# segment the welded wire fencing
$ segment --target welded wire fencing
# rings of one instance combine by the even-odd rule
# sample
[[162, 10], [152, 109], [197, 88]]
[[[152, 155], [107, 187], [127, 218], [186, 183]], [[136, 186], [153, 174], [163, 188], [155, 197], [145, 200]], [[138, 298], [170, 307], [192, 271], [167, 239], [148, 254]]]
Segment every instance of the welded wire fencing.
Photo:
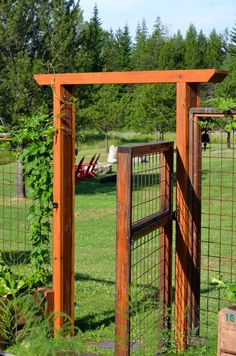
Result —
[[25, 190], [21, 167], [20, 169], [21, 164], [17, 159], [17, 149], [13, 146], [11, 140], [0, 140], [0, 250], [4, 259], [8, 264], [17, 265], [23, 263], [28, 263], [29, 261], [30, 252], [32, 245], [28, 237], [28, 221], [27, 217], [30, 205], [30, 201], [25, 196]]
[[163, 329], [170, 327], [171, 283], [172, 211], [172, 176], [173, 154], [173, 143], [161, 143], [123, 147], [119, 148], [118, 153], [117, 220], [117, 272], [116, 276], [117, 288], [116, 313], [116, 355], [127, 355], [131, 352], [135, 354], [152, 354], [163, 347]]
[[[29, 220], [32, 204], [32, 195], [25, 183], [24, 171], [22, 168], [23, 164], [19, 159], [18, 153], [21, 148], [17, 146], [9, 139], [1, 138], [0, 141], [0, 252], [4, 262], [10, 266], [16, 274], [26, 275], [31, 271], [32, 273], [31, 257], [35, 246], [32, 239], [32, 232], [30, 235], [30, 218]], [[49, 221], [47, 233], [51, 236], [51, 221]]]
[[198, 329], [194, 331], [201, 337], [211, 340], [215, 345], [217, 341], [217, 333], [218, 311], [223, 308], [230, 306], [231, 303], [228, 286], [236, 283], [236, 271], [235, 267], [236, 259], [236, 202], [235, 191], [236, 166], [235, 162], [236, 154], [236, 135], [234, 130], [229, 128], [228, 124], [232, 121], [232, 117], [223, 115], [216, 111], [206, 110], [205, 117], [203, 108], [201, 114], [194, 113], [194, 125], [201, 132], [194, 144], [200, 148], [195, 150], [196, 156], [194, 159], [199, 163], [195, 165], [196, 170], [195, 175], [199, 177], [198, 182], [199, 186], [198, 190], [201, 204], [200, 227], [199, 266], [200, 272], [199, 311], [195, 311], [199, 316]]
[[217, 314], [220, 309], [224, 307], [229, 306], [230, 302], [227, 297], [227, 288], [217, 288], [217, 279], [229, 283], [236, 283], [236, 271], [235, 267], [236, 259], [236, 189], [236, 166], [235, 161], [236, 155], [235, 150], [236, 136], [234, 130], [230, 134], [222, 129], [222, 119], [218, 118], [214, 131], [209, 132], [210, 142], [205, 149], [202, 150], [202, 169], [201, 173], [202, 177], [201, 183], [202, 219], [201, 242], [201, 332], [212, 330], [212, 324], [217, 322]]

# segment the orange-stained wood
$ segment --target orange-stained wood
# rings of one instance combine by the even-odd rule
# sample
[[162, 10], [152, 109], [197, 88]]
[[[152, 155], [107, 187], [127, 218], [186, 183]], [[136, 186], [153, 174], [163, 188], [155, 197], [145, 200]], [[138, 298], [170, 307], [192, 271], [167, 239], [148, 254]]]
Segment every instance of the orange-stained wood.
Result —
[[177, 213], [176, 236], [176, 270], [175, 293], [175, 313], [176, 323], [175, 334], [178, 345], [179, 351], [184, 351], [187, 340], [187, 315], [188, 287], [189, 289], [188, 280], [189, 274], [188, 270], [189, 266], [189, 248], [192, 244], [189, 240], [189, 160], [189, 107], [196, 107], [200, 106], [199, 89], [200, 84], [177, 83], [176, 129], [177, 168], [177, 180], [176, 203]]
[[187, 82], [191, 83], [212, 82], [221, 82], [226, 77], [227, 73], [226, 71], [221, 71], [213, 69], [202, 69], [196, 70], [173, 70], [151, 71], [140, 71], [118, 72], [109, 72], [87, 73], [76, 73], [54, 74], [38, 74], [34, 76], [39, 85], [53, 85], [57, 84], [66, 85], [93, 84], [127, 84], [136, 83], [134, 84], [143, 83], [178, 83]]
[[118, 150], [117, 170], [118, 174], [117, 179], [117, 229], [116, 254], [116, 299], [115, 322], [116, 349], [115, 352], [116, 356], [129, 356], [129, 296], [130, 274], [130, 245], [131, 223], [130, 211], [131, 203], [131, 155], [128, 153], [120, 153]]
[[[171, 328], [171, 320], [170, 316], [171, 310], [172, 284], [172, 217], [168, 219], [168, 222], [161, 227], [160, 246], [160, 268], [159, 291], [159, 296], [163, 311], [162, 327]], [[172, 214], [173, 184], [173, 145], [168, 151], [164, 152], [161, 156], [161, 169], [160, 184], [161, 206], [161, 211], [165, 210], [169, 211], [170, 217]]]
[[68, 86], [55, 85], [54, 88], [54, 126], [55, 130], [54, 143], [54, 158], [53, 163], [54, 167], [53, 178], [53, 201], [54, 205], [53, 224], [53, 279], [54, 301], [54, 310], [57, 316], [55, 320], [55, 332], [63, 326], [64, 318], [59, 314], [66, 313], [71, 319], [73, 325], [74, 315], [74, 188], [74, 160], [75, 156], [74, 152], [75, 132], [75, 108], [71, 100], [73, 93], [73, 86]]

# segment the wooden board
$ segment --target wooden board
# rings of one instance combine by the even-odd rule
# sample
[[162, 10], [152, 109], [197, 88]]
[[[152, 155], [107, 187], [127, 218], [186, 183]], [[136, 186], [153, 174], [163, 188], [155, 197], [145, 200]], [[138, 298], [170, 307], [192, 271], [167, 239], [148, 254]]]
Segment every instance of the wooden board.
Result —
[[218, 327], [218, 356], [236, 355], [236, 308], [233, 309], [229, 308], [225, 308], [221, 310], [220, 310], [219, 314]]

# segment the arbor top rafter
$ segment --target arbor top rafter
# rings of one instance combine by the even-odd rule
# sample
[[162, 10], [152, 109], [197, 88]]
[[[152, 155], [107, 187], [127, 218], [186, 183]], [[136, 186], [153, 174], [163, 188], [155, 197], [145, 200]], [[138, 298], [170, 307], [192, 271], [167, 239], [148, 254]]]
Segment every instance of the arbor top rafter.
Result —
[[207, 82], [216, 83], [221, 82], [227, 75], [227, 71], [223, 70], [209, 69], [196, 69], [194, 70], [177, 70], [143, 71], [113, 72], [80, 73], [47, 74], [36, 74], [34, 77], [39, 85], [72, 85], [95, 84], [133, 84], [156, 83], [209, 83]]

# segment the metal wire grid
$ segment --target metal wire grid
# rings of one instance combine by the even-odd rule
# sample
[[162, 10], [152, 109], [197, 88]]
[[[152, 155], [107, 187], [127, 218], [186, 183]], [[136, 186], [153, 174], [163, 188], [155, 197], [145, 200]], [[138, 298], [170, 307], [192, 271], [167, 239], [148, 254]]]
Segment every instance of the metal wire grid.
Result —
[[144, 355], [153, 354], [157, 349], [158, 340], [160, 340], [161, 334], [160, 328], [161, 320], [161, 310], [159, 300], [159, 278], [160, 250], [160, 230], [158, 229], [139, 239], [131, 247], [131, 283], [130, 316], [130, 336], [131, 350], [141, 352], [141, 349]]
[[215, 330], [217, 334], [217, 324], [218, 312], [221, 308], [229, 306], [230, 302], [227, 299], [227, 289], [217, 288], [212, 282], [214, 278], [231, 283], [236, 283], [236, 271], [234, 267], [236, 262], [236, 203], [235, 190], [236, 186], [235, 181], [236, 176], [235, 153], [235, 143], [236, 139], [233, 130], [230, 139], [230, 147], [228, 147], [227, 138], [227, 133], [221, 129], [210, 133], [210, 143], [206, 148], [202, 150], [201, 193], [202, 210], [201, 247], [201, 292], [200, 315], [200, 329], [202, 335], [209, 335], [209, 331]]
[[161, 171], [164, 167], [161, 158], [161, 153], [154, 153], [141, 156], [133, 157], [132, 168], [132, 223], [134, 223], [157, 212], [161, 210], [161, 200], [162, 196], [165, 192], [160, 193], [160, 186], [163, 181], [164, 177], [161, 177]]
[[[30, 257], [32, 249], [32, 242], [29, 235], [29, 221], [28, 217], [32, 201], [28, 196], [26, 188], [26, 196], [21, 196], [25, 189], [24, 182], [20, 180], [18, 174], [21, 169], [21, 163], [17, 159], [17, 149], [12, 145], [10, 141], [1, 140], [0, 143], [0, 251], [5, 262], [17, 270], [17, 273], [25, 273], [25, 268], [30, 262]], [[51, 236], [52, 226], [51, 221], [49, 221], [49, 230], [48, 232]]]
[[30, 205], [30, 201], [17, 195], [19, 188], [17, 185], [17, 164], [17, 152], [15, 148], [12, 148], [11, 143], [2, 141], [0, 144], [0, 250], [4, 258], [11, 264], [15, 265], [28, 256], [31, 249], [31, 243], [29, 240], [27, 232], [28, 230], [28, 223], [27, 216]]
[[[160, 243], [161, 229], [157, 229], [134, 241], [131, 245], [131, 276], [130, 299], [130, 348], [133, 353], [141, 353], [146, 355], [153, 354], [157, 351], [158, 342], [161, 340], [161, 308], [159, 300], [160, 260], [160, 253], [161, 247]], [[143, 156], [142, 158], [138, 157], [133, 158], [132, 171], [132, 224], [151, 215], [156, 212], [160, 211], [161, 205], [161, 195], [160, 191], [161, 177], [161, 171], [163, 168], [160, 152]]]

